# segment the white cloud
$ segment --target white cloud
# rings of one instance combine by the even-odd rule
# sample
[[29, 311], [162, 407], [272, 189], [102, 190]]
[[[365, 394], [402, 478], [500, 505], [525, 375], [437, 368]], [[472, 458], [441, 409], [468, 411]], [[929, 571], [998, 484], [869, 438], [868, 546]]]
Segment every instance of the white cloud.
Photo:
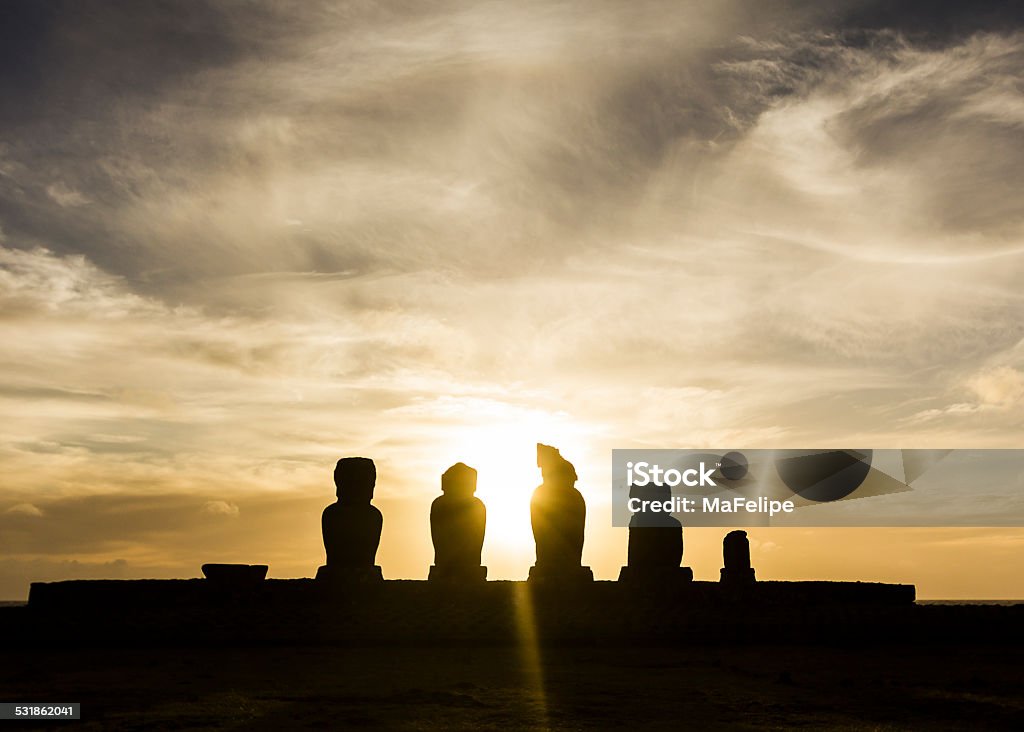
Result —
[[60, 206], [64, 208], [81, 206], [85, 204], [90, 203], [90, 199], [80, 191], [69, 187], [60, 181], [47, 186], [45, 190], [48, 196]]
[[13, 515], [18, 515], [39, 517], [43, 515], [43, 511], [31, 503], [20, 503], [6, 509], [5, 513]]
[[232, 517], [237, 517], [241, 511], [236, 504], [221, 500], [206, 502], [203, 507], [203, 512], [208, 514]]
[[1014, 368], [1007, 366], [999, 366], [982, 372], [970, 378], [968, 382], [969, 387], [983, 404], [998, 406], [1010, 406], [1020, 403], [1024, 396], [1024, 373]]

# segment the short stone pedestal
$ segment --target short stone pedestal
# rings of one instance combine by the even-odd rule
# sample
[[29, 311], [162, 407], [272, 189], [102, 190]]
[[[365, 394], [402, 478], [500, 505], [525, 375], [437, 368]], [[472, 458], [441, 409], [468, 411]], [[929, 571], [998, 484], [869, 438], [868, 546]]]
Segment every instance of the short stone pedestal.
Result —
[[565, 567], [544, 567], [535, 565], [530, 568], [528, 582], [536, 584], [553, 586], [558, 585], [569, 586], [586, 584], [594, 581], [593, 573], [590, 567], [585, 566]]
[[693, 581], [693, 573], [691, 567], [631, 567], [627, 565], [622, 567], [618, 577], [618, 581], [625, 584], [656, 588], [663, 586], [667, 588], [688, 584]]
[[382, 584], [384, 580], [381, 567], [376, 565], [369, 567], [332, 567], [324, 564], [317, 569], [316, 580], [325, 584], [340, 586], [351, 586]]
[[487, 575], [487, 566], [474, 566], [450, 568], [441, 566], [431, 565], [428, 574], [428, 580], [434, 583], [456, 585], [471, 585], [485, 583]]
[[722, 568], [720, 575], [720, 582], [724, 584], [737, 585], [751, 585], [756, 584], [755, 569], [749, 568]]

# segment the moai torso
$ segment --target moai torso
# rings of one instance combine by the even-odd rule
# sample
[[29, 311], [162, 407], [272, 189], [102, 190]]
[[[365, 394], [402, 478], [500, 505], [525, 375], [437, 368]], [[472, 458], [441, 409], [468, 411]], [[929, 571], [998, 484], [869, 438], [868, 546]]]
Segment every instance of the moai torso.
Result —
[[639, 568], [668, 568], [679, 567], [682, 560], [684, 549], [681, 525], [677, 528], [663, 526], [629, 527], [628, 558], [628, 566]]
[[[639, 512], [632, 516], [629, 526], [628, 555], [628, 567], [640, 569], [655, 569], [680, 567], [684, 549], [681, 523], [670, 514], [663, 512]], [[668, 486], [658, 485], [631, 488], [630, 496], [644, 500], [663, 501], [671, 499], [671, 490]]]
[[577, 567], [581, 565], [586, 514], [586, 505], [582, 494], [570, 483], [550, 484], [546, 482], [536, 489], [531, 500], [531, 522], [536, 545], [537, 567], [566, 566]]
[[451, 569], [480, 566], [486, 523], [486, 509], [481, 500], [473, 496], [455, 496], [446, 494], [435, 499], [431, 506], [430, 517], [431, 533], [435, 554], [434, 564], [439, 568]]
[[369, 504], [346, 504], [340, 501], [328, 506], [324, 511], [322, 517], [322, 529], [328, 567], [361, 568], [373, 567], [375, 563], [375, 556], [379, 546], [383, 521], [382, 515], [377, 508]]

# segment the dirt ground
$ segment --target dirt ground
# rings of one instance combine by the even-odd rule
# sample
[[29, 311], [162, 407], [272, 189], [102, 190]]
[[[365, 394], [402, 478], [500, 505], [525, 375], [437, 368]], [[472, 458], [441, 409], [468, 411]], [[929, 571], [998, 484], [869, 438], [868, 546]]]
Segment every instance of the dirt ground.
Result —
[[[408, 648], [274, 647], [258, 649], [146, 649], [50, 651], [7, 650], [0, 655], [0, 699], [14, 701], [82, 702], [82, 721], [53, 724], [58, 729], [222, 729], [375, 728], [401, 730], [444, 729], [794, 729], [1024, 729], [1024, 651], [991, 646], [924, 649], [918, 646], [856, 649], [749, 646], [745, 647], [534, 649], [527, 647]], [[4, 722], [4, 729], [32, 726], [17, 722]]]

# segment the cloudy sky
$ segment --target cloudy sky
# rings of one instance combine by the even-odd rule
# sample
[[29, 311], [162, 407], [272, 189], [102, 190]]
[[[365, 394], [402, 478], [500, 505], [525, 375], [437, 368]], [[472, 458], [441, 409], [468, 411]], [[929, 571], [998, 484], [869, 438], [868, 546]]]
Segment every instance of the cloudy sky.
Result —
[[[590, 507], [585, 558], [600, 579], [614, 577], [625, 558], [625, 530], [610, 527], [610, 450], [614, 447], [1021, 447], [1024, 433], [1024, 11], [1008, 2], [756, 2], [176, 2], [3, 2], [0, 28], [0, 598], [25, 596], [28, 581], [80, 577], [195, 576], [202, 561], [269, 562], [272, 576], [311, 576], [323, 559], [318, 512], [333, 498], [332, 465], [343, 454], [374, 457], [385, 526], [379, 561], [388, 577], [424, 577], [431, 558], [427, 512], [446, 466], [460, 459], [480, 469], [480, 495], [491, 508], [485, 559], [494, 578], [523, 578], [533, 558], [527, 504], [538, 481], [532, 445], [550, 441], [576, 464]], [[1024, 597], [1024, 529], [856, 530], [761, 529], [750, 532], [760, 577], [915, 581], [925, 597]], [[718, 575], [721, 530], [688, 531], [686, 563], [703, 579]]]

